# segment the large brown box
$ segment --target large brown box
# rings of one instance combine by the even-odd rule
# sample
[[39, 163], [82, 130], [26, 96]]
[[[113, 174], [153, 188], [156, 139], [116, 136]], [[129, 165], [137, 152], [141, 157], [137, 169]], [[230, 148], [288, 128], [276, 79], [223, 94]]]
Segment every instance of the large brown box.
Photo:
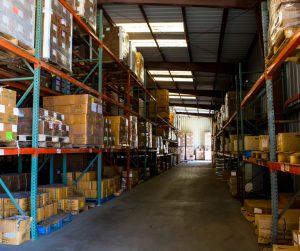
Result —
[[144, 76], [145, 72], [144, 67], [144, 60], [143, 56], [141, 52], [137, 52], [136, 54], [137, 68], [137, 75], [140, 81], [144, 84]]
[[38, 190], [41, 192], [45, 192], [50, 194], [49, 195], [50, 199], [60, 199], [65, 198], [68, 196], [70, 189], [71, 188], [67, 186], [63, 186], [62, 184], [55, 184], [51, 185], [39, 186]]
[[259, 137], [257, 136], [244, 136], [244, 149], [245, 151], [249, 150], [254, 151], [258, 151], [259, 149]]
[[299, 152], [300, 150], [300, 132], [293, 132], [289, 133], [279, 133], [277, 139], [277, 151], [282, 152]]
[[30, 240], [30, 230], [31, 218], [27, 216], [15, 216], [10, 218], [4, 219], [0, 219], [0, 242], [1, 244], [12, 245], [19, 245], [29, 240]]
[[[129, 39], [128, 35], [124, 30], [123, 28], [119, 26], [120, 27], [105, 27], [104, 30], [104, 37], [103, 41], [118, 59], [128, 65], [129, 65]], [[113, 60], [110, 55], [106, 52], [104, 52], [103, 55], [103, 60], [106, 61], [113, 61]]]

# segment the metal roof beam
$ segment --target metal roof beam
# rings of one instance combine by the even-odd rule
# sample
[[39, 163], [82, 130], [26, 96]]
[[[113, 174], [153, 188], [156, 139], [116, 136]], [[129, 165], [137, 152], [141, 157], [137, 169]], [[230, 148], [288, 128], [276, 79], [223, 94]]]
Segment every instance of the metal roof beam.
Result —
[[223, 63], [203, 62], [199, 63], [179, 62], [149, 62], [145, 61], [145, 67], [149, 70], [162, 70], [167, 69], [167, 70], [196, 71], [203, 72], [232, 74], [236, 74], [238, 71], [238, 64], [232, 63]]
[[198, 113], [195, 113], [181, 112], [176, 112], [176, 115], [187, 115], [191, 116], [204, 117], [212, 118], [214, 115], [215, 114]]
[[224, 40], [226, 27], [227, 25], [228, 13], [228, 9], [224, 9], [223, 12], [221, 27], [220, 32], [219, 43], [218, 47], [217, 62], [220, 62], [223, 49]]
[[110, 26], [115, 27], [116, 25], [110, 16], [101, 4], [100, 8], [103, 10], [103, 14], [105, 18], [108, 22], [110, 25]]
[[195, 104], [185, 104], [183, 105], [179, 103], [171, 103], [168, 105], [173, 106], [185, 107], [194, 108], [202, 109], [213, 110], [219, 110], [220, 108], [220, 106], [218, 105], [214, 105], [198, 104], [199, 105]]
[[179, 89], [181, 90], [169, 90], [169, 92], [174, 93], [178, 93], [188, 95], [200, 96], [205, 97], [211, 97], [222, 98], [223, 96], [221, 91], [205, 90], [185, 90]]
[[98, 0], [98, 4], [100, 5], [105, 4], [127, 4], [148, 5], [169, 5], [190, 6], [209, 7], [226, 8], [230, 8], [249, 9], [253, 8], [256, 4], [262, 1], [263, 0]]

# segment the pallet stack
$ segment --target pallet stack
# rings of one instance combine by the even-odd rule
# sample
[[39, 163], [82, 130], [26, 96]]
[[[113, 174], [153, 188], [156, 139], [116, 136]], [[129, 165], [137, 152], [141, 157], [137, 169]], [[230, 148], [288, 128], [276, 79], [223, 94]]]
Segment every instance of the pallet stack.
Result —
[[78, 196], [74, 195], [73, 191], [71, 186], [64, 186], [61, 184], [52, 184], [54, 185], [50, 185], [40, 186], [39, 189], [40, 192], [45, 192], [49, 193], [49, 197], [52, 201], [57, 203], [58, 212], [59, 211], [66, 213], [71, 213], [69, 214], [77, 215], [84, 210], [85, 206], [85, 198], [82, 196]]
[[[288, 40], [293, 36], [300, 24], [300, 5], [299, 1], [274, 0], [270, 0], [269, 3], [269, 37], [268, 42], [269, 40], [269, 53], [266, 59], [266, 64], [269, 65], [274, 60], [274, 56], [279, 52], [280, 52]], [[299, 50], [295, 50], [294, 55], [292, 55], [286, 60], [290, 61], [299, 62]]]
[[[95, 171], [90, 171], [83, 175], [79, 182], [74, 186], [74, 190], [76, 194], [80, 194], [86, 198], [89, 199], [96, 199], [97, 197], [98, 188], [97, 179], [97, 175]], [[101, 199], [103, 199], [107, 198], [120, 190], [121, 182], [120, 176], [116, 175], [113, 177], [107, 177], [102, 178], [101, 183]], [[67, 180], [69, 185], [74, 185], [75, 181], [83, 174], [80, 172], [68, 172], [67, 175]]]
[[43, 22], [43, 45], [42, 56], [44, 60], [48, 61], [62, 69], [71, 72], [72, 70], [72, 54], [73, 20], [72, 14], [67, 11], [66, 8], [58, 1], [46, 0], [44, 1]]
[[128, 120], [126, 117], [122, 116], [107, 116], [104, 118], [111, 120], [111, 124], [112, 134], [115, 140], [115, 147], [118, 148], [128, 146]]
[[70, 125], [69, 138], [70, 136], [70, 143], [75, 147], [84, 147], [88, 146], [97, 147], [103, 147], [103, 142], [104, 124], [102, 112], [102, 105], [101, 100], [90, 95], [86, 94], [81, 95], [68, 95], [45, 97], [43, 99], [43, 103], [44, 107], [50, 111], [60, 112], [64, 114], [66, 124]]
[[141, 148], [152, 148], [152, 124], [148, 122], [139, 122], [138, 125], [138, 147]]
[[[69, 125], [65, 124], [64, 121], [65, 116], [62, 114], [53, 111], [49, 111], [40, 107], [39, 112], [39, 147], [54, 147], [58, 148], [67, 146], [70, 147], [69, 130], [70, 130]], [[32, 108], [20, 108], [19, 111], [18, 136], [18, 140], [21, 147], [30, 147], [32, 143]]]
[[16, 92], [5, 88], [0, 87], [0, 143], [4, 146], [13, 146], [14, 142], [17, 138], [17, 134], [18, 114], [18, 109], [14, 108], [16, 107]]
[[97, 19], [96, 21], [97, 13], [97, 0], [65, 0], [76, 13], [79, 16], [95, 31], [96, 31], [96, 27]]
[[161, 89], [157, 90], [153, 90], [152, 89], [151, 94], [155, 97], [156, 101], [155, 103], [152, 99], [150, 99], [149, 106], [149, 116], [152, 118], [156, 116], [157, 115], [161, 116], [164, 119], [168, 121], [169, 121], [170, 116], [169, 99], [169, 91], [166, 89]]
[[112, 123], [110, 119], [106, 118], [104, 118], [104, 136], [103, 141], [105, 149], [106, 148], [112, 148], [115, 144], [115, 137], [113, 136], [112, 129]]
[[[129, 189], [133, 188], [134, 186], [138, 184], [140, 175], [140, 170], [138, 169], [130, 169], [129, 172]], [[121, 187], [125, 189], [127, 186], [127, 171], [123, 171], [122, 174], [122, 180]]]
[[186, 160], [190, 161], [195, 160], [194, 147], [194, 142], [193, 137], [194, 137], [192, 132], [187, 132], [186, 135]]
[[[35, 30], [35, 19], [36, 1], [34, 0], [23, 1], [15, 0], [8, 1], [0, 1], [0, 7], [1, 11], [0, 20], [0, 32], [1, 36], [7, 39], [14, 44], [18, 45], [29, 52], [33, 54]], [[7, 58], [7, 56], [11, 57], [15, 57], [15, 54], [10, 54], [1, 51], [0, 56], [1, 57]]]
[[138, 148], [138, 120], [136, 116], [130, 116], [129, 121], [129, 122], [131, 125], [130, 129], [131, 131], [130, 136], [130, 140], [131, 148], [134, 149]]

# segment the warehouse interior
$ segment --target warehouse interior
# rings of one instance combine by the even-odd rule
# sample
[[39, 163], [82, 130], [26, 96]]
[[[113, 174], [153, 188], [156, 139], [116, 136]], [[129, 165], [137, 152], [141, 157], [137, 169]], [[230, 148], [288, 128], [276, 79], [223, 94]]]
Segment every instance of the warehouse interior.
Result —
[[119, 250], [199, 250], [258, 251], [300, 250], [300, 127], [300, 66], [300, 2], [296, 0], [159, 0], [3, 0], [0, 4], [0, 251], [26, 250]]

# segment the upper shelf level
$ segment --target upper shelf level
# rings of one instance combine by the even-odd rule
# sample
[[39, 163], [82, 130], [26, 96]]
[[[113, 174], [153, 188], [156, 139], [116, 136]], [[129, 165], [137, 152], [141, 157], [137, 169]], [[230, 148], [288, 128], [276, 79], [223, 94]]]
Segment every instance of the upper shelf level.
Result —
[[[283, 63], [297, 48], [300, 44], [300, 29], [299, 27], [295, 33], [284, 47], [276, 57], [271, 65], [266, 68], [264, 72], [258, 79], [252, 87], [245, 96], [240, 105], [240, 109], [242, 109], [246, 107], [246, 106], [254, 96], [256, 94], [262, 89], [264, 85], [266, 80], [271, 80], [274, 73], [280, 68]], [[236, 111], [230, 118], [217, 134], [217, 136], [220, 136], [221, 134], [232, 121], [236, 118], [239, 111]]]

